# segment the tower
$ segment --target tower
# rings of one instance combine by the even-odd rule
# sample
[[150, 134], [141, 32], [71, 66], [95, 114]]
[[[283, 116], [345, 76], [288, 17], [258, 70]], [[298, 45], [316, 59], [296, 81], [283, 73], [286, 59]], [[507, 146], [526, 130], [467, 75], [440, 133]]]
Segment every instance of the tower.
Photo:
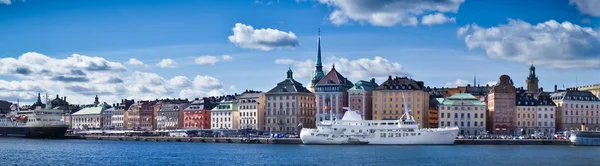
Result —
[[315, 72], [314, 76], [311, 81], [310, 90], [310, 91], [315, 92], [314, 87], [316, 83], [320, 81], [320, 79], [324, 77], [325, 75], [322, 69], [323, 68], [321, 58], [321, 53], [320, 38], [321, 40], [320, 32], [320, 28], [318, 31], [318, 48], [316, 64], [315, 68]]
[[293, 79], [293, 71], [291, 69], [291, 67], [290, 67], [287, 72], [287, 79]]
[[99, 99], [97, 94], [95, 97], [94, 105], [98, 105], [99, 103]]
[[535, 72], [535, 68], [533, 64], [532, 63], [529, 69], [529, 76], [527, 77], [526, 84], [526, 88], [528, 93], [537, 93], [538, 91], [538, 83], [539, 81], [537, 77]]

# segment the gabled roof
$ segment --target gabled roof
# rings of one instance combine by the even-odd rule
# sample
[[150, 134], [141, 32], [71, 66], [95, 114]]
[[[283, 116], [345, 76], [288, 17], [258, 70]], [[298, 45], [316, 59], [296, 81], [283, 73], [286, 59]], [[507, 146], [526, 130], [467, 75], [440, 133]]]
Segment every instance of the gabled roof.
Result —
[[359, 90], [370, 91], [375, 90], [378, 86], [377, 82], [376, 84], [373, 78], [371, 81], [369, 81], [359, 80], [358, 82], [354, 83], [354, 86], [349, 90]]
[[351, 88], [353, 85], [350, 81], [340, 74], [335, 68], [335, 66], [333, 66], [331, 70], [318, 82], [317, 82], [316, 86], [321, 85], [344, 85], [349, 87], [347, 88]]
[[102, 114], [105, 109], [106, 108], [101, 106], [99, 107], [90, 107], [84, 108], [81, 110], [72, 114], [73, 115], [98, 115]]
[[378, 87], [377, 86], [376, 90], [425, 90], [424, 83], [421, 81], [416, 81], [407, 77], [398, 77], [392, 78], [392, 76], [389, 76], [387, 80]]

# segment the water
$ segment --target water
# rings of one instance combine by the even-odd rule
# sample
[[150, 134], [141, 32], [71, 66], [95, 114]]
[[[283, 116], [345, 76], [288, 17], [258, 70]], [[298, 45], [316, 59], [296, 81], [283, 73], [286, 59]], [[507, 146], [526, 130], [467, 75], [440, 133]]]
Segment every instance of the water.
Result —
[[484, 146], [480, 145], [428, 146], [338, 146], [241, 144], [210, 143], [170, 142], [151, 142], [84, 140], [40, 140], [9, 138], [0, 138], [0, 165], [165, 165], [307, 165], [594, 165], [600, 162], [600, 147], [550, 146]]

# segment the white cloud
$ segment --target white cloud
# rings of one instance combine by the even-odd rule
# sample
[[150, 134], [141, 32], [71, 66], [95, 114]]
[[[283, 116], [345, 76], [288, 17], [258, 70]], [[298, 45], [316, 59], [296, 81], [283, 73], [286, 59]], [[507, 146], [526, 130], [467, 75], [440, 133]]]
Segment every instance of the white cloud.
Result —
[[161, 68], [175, 68], [177, 67], [177, 63], [173, 60], [169, 58], [165, 59], [163, 59], [159, 62], [156, 65]]
[[275, 62], [275, 64], [294, 64], [295, 62], [295, 60], [291, 59], [276, 59]]
[[222, 60], [227, 61], [231, 60], [234, 58], [230, 55], [222, 55]]
[[206, 91], [194, 89], [185, 89], [181, 91], [180, 90], [179, 96], [183, 97], [181, 98], [186, 98], [190, 99], [206, 97], [211, 96], [220, 96], [228, 94], [222, 89], [218, 89]]
[[264, 51], [268, 51], [277, 48], [293, 48], [298, 46], [298, 40], [296, 36], [293, 32], [285, 32], [275, 29], [267, 28], [269, 29], [255, 29], [251, 26], [240, 23], [236, 23], [233, 29], [233, 35], [228, 37], [229, 41], [240, 47], [244, 48], [253, 49], [259, 49]]
[[190, 81], [187, 77], [183, 76], [176, 76], [169, 80], [169, 84], [176, 88], [183, 88], [188, 87], [192, 85], [192, 81]]
[[398, 24], [406, 26], [414, 26], [418, 24], [417, 16], [419, 16], [427, 12], [438, 12], [443, 13], [452, 12], [456, 13], [464, 0], [425, 0], [403, 1], [388, 1], [366, 0], [318, 0], [319, 3], [328, 5], [334, 8], [334, 10], [329, 16], [329, 20], [336, 25], [348, 24], [351, 19], [362, 24], [367, 23], [377, 26], [393, 26]]
[[591, 20], [587, 18], [585, 18], [580, 21], [580, 22], [584, 24], [590, 24], [591, 22]]
[[587, 14], [593, 16], [600, 17], [600, 1], [596, 0], [570, 0], [570, 5], [575, 4], [578, 10], [582, 13]]
[[439, 24], [450, 23], [450, 22], [454, 23], [456, 22], [456, 18], [452, 17], [447, 17], [443, 14], [441, 13], [438, 13], [434, 14], [430, 14], [422, 17], [422, 21], [421, 22], [422, 24], [431, 26], [432, 25]]
[[10, 5], [11, 4], [11, 0], [0, 0], [0, 5], [2, 3], [6, 5]]
[[523, 21], [509, 19], [509, 23], [489, 28], [480, 27], [475, 24], [465, 27], [466, 31], [459, 30], [458, 34], [462, 34], [466, 44], [469, 49], [483, 49], [488, 57], [507, 60], [511, 60], [523, 63], [532, 63], [554, 68], [558, 68], [562, 69], [571, 68], [596, 68], [600, 67], [600, 32], [588, 27], [584, 27], [568, 22], [564, 22], [560, 23], [552, 20], [533, 25]]
[[466, 86], [472, 83], [466, 80], [458, 79], [454, 82], [447, 82], [445, 85], [445, 87], [449, 87], [449, 88], [462, 86]]
[[[379, 56], [375, 56], [373, 59], [365, 58], [350, 60], [345, 58], [335, 57], [329, 58], [327, 63], [325, 63], [324, 68], [325, 73], [328, 73], [334, 63], [337, 71], [352, 81], [363, 80], [368, 80], [372, 78], [378, 78], [380, 79], [385, 78], [390, 75], [401, 76], [411, 76], [403, 69], [402, 65], [396, 62], [392, 62]], [[274, 62], [277, 64], [283, 64], [287, 65], [292, 64], [294, 65], [293, 69], [295, 78], [310, 78], [315, 70], [315, 62], [309, 59], [305, 61], [296, 61], [289, 59], [279, 59]]]
[[148, 67], [148, 65], [139, 60], [134, 58], [130, 58], [127, 62], [127, 64], [131, 65], [136, 66]]
[[230, 85], [229, 88], [231, 90], [235, 90], [236, 88], [236, 86], [234, 85]]
[[35, 101], [38, 93], [48, 94], [51, 101], [57, 93], [61, 97], [68, 96], [67, 101], [73, 104], [88, 104], [93, 102], [95, 94], [100, 97], [101, 102], [116, 102], [124, 98], [130, 98], [138, 100], [153, 100], [157, 98], [172, 98], [183, 97], [184, 90], [204, 91], [208, 95], [216, 94], [220, 95], [226, 93], [220, 81], [214, 77], [206, 76], [196, 76], [193, 82], [186, 76], [177, 76], [167, 79], [155, 73], [140, 72], [138, 71], [128, 72], [120, 63], [112, 62], [100, 57], [91, 57], [75, 54], [73, 56], [62, 59], [53, 58], [37, 53], [26, 53], [17, 58], [0, 58], [0, 76], [13, 76], [16, 80], [0, 80], [0, 98], [4, 100], [13, 101], [20, 99], [23, 104], [29, 104]]
[[195, 63], [198, 64], [202, 64], [200, 65], [207, 64], [213, 64], [213, 65], [217, 63], [218, 61], [219, 63], [219, 59], [218, 58], [214, 56], [205, 55], [203, 56], [198, 57], [195, 59]]
[[211, 89], [209, 90], [216, 89], [222, 89], [223, 87], [222, 83], [217, 79], [213, 77], [207, 76], [203, 76], [197, 75], [199, 76], [196, 76], [193, 82], [195, 88], [200, 89]]

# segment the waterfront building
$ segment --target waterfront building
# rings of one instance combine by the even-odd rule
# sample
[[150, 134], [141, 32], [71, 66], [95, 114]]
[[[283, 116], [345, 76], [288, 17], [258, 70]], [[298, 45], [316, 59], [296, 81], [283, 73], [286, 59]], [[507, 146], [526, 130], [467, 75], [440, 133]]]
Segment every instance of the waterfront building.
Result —
[[208, 98], [206, 97], [201, 99], [196, 98], [189, 106], [182, 111], [183, 123], [183, 128], [208, 129], [212, 128], [211, 127], [211, 110], [217, 105], [216, 101], [214, 97]]
[[83, 130], [92, 129], [100, 129], [102, 128], [103, 120], [103, 113], [109, 106], [105, 104], [103, 105], [99, 105], [95, 107], [90, 107], [84, 108], [81, 110], [72, 114], [72, 121], [71, 121], [73, 130], [74, 129], [85, 129]]
[[118, 103], [114, 109], [113, 111], [112, 109], [111, 125], [114, 126], [114, 129], [121, 130], [125, 129], [125, 110], [125, 106], [121, 105]]
[[63, 113], [61, 120], [66, 124], [64, 125], [68, 125], [70, 130], [71, 128], [72, 130], [72, 125], [71, 120], [72, 122], [72, 117], [70, 113], [65, 113], [64, 115]]
[[265, 93], [259, 91], [255, 91], [251, 90], [250, 91], [246, 90], [239, 98], [238, 102], [239, 122], [239, 129], [251, 129], [264, 131], [265, 129], [264, 125], [265, 117], [265, 106], [266, 102], [265, 97]]
[[293, 79], [293, 72], [289, 68], [286, 79], [280, 82], [265, 94], [266, 98], [266, 131], [275, 132], [291, 132], [289, 133], [298, 132], [299, 134], [300, 127], [307, 127], [305, 128], [315, 127], [315, 96], [300, 83]]
[[526, 92], [529, 93], [538, 93], [539, 89], [540, 90], [538, 85], [539, 81], [538, 77], [537, 77], [535, 72], [535, 68], [533, 64], [532, 63], [529, 69], [529, 74], [525, 82], [526, 82]]
[[103, 117], [102, 122], [102, 129], [112, 129], [115, 127], [112, 124], [112, 116], [114, 109], [115, 111], [116, 104], [114, 104], [113, 107], [106, 109], [102, 112]]
[[353, 87], [348, 90], [348, 98], [349, 108], [352, 110], [356, 110], [360, 112], [363, 119], [366, 120], [372, 120], [372, 91], [379, 87], [374, 78], [369, 81], [365, 81], [361, 80], [355, 83]]
[[445, 127], [459, 127], [460, 130], [459, 135], [478, 135], [486, 133], [486, 119], [485, 115], [486, 113], [485, 104], [471, 94], [467, 93], [458, 93], [446, 98], [439, 98], [435, 99], [438, 100], [439, 122], [438, 126], [442, 128]]
[[[407, 77], [395, 77], [389, 76], [388, 79], [373, 91], [373, 120], [386, 120], [401, 119], [406, 107], [412, 111], [410, 114], [415, 118], [415, 121], [419, 123], [423, 128], [427, 128], [428, 123], [429, 99], [429, 93], [424, 85], [424, 82], [420, 81], [416, 81]], [[402, 93], [404, 93], [406, 102], [405, 104], [402, 98]]]
[[581, 130], [581, 125], [585, 125], [585, 130], [600, 130], [599, 120], [600, 118], [600, 102], [599, 98], [589, 91], [580, 91], [575, 88], [568, 88], [570, 89], [555, 92], [551, 94], [551, 98], [557, 106], [556, 119], [556, 131]]
[[309, 87], [310, 92], [314, 93], [316, 85], [325, 75], [323, 71], [323, 68], [321, 58], [321, 47], [320, 43], [321, 39], [320, 33], [320, 29], [319, 28], [318, 37], [318, 46], [316, 63], [314, 76], [312, 77], [310, 86]]
[[428, 128], [439, 128], [439, 115], [438, 106], [439, 104], [436, 99], [430, 96], [429, 108], [427, 117], [428, 119]]
[[488, 120], [487, 118], [488, 126], [487, 124], [488, 131], [497, 134], [501, 134], [508, 135], [517, 134], [515, 131], [516, 124], [515, 119], [516, 88], [514, 86], [512, 79], [507, 75], [503, 75], [499, 77], [499, 82], [491, 88], [487, 98]]
[[237, 106], [238, 104], [237, 99], [236, 101], [234, 97], [232, 98], [226, 98], [220, 102], [219, 101], [218, 105], [211, 110], [211, 129], [239, 129], [239, 118], [238, 108]]
[[569, 88], [572, 89], [578, 89], [580, 91], [588, 91], [590, 92], [597, 97], [600, 98], [600, 84], [594, 84], [592, 85], [587, 85], [579, 86], [575, 88]]
[[131, 105], [127, 111], [127, 119], [126, 128], [129, 129], [133, 129], [135, 130], [140, 129], [140, 118], [139, 114], [141, 106], [141, 103], [135, 103]]
[[156, 119], [157, 124], [156, 125], [158, 130], [174, 130], [181, 127], [180, 126], [182, 118], [180, 118], [180, 112], [188, 106], [187, 104], [165, 104], [159, 107], [157, 118]]
[[548, 136], [552, 136], [555, 130], [555, 114], [556, 108], [555, 103], [551, 100], [549, 96], [536, 96], [532, 93], [536, 91], [521, 89], [517, 93], [516, 104], [517, 110], [515, 119], [516, 122], [517, 132], [522, 135], [541, 134]]
[[154, 103], [153, 101], [138, 101], [139, 111], [138, 113], [139, 117], [139, 129], [144, 130], [152, 130], [153, 122], [154, 118], [153, 111], [153, 107], [152, 107]]
[[319, 123], [324, 120], [329, 120], [332, 116], [333, 120], [337, 119], [341, 119], [345, 112], [344, 107], [348, 107], [348, 90], [354, 86], [352, 83], [343, 76], [335, 69], [335, 65], [333, 65], [331, 70], [315, 85], [316, 111], [315, 120], [316, 118], [318, 124]]

